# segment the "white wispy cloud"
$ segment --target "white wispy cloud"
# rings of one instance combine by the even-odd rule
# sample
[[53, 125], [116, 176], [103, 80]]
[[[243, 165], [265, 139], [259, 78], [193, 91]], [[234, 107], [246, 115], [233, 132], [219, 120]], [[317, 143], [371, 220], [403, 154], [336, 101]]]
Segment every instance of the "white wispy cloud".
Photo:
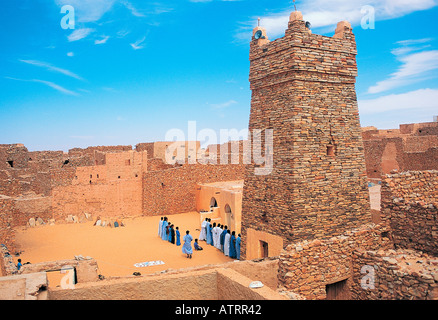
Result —
[[59, 6], [70, 5], [74, 7], [75, 11], [76, 20], [79, 22], [85, 22], [83, 23], [92, 22], [96, 22], [100, 20], [106, 13], [112, 9], [114, 4], [115, 4], [116, 0], [55, 0], [55, 3]]
[[133, 6], [131, 2], [124, 0], [120, 2], [133, 14], [131, 15], [133, 15], [137, 17], [145, 17], [145, 15], [138, 10]]
[[72, 57], [74, 56], [74, 52], [69, 52], [68, 51], [67, 56]]
[[80, 28], [82, 29], [77, 29], [74, 31], [67, 37], [69, 42], [72, 42], [80, 40], [86, 38], [90, 33], [94, 32], [94, 29], [90, 28]]
[[212, 109], [224, 109], [236, 104], [238, 104], [238, 102], [234, 100], [230, 100], [228, 101], [223, 103], [217, 104], [213, 104], [211, 105]]
[[96, 45], [105, 44], [108, 40], [110, 37], [111, 36], [105, 36], [105, 37], [99, 40], [95, 40], [95, 42], [94, 42]]
[[10, 77], [4, 77], [7, 79], [16, 81], [29, 82], [40, 83], [52, 88], [62, 93], [67, 95], [78, 96], [79, 94], [73, 91], [67, 89], [55, 83], [48, 81], [37, 79], [33, 79], [29, 80], [25, 79], [21, 79]]
[[424, 39], [406, 40], [396, 42], [399, 46], [391, 51], [391, 53], [397, 56], [399, 56], [407, 54], [411, 52], [423, 50], [431, 47], [431, 45], [429, 44], [424, 44], [434, 40], [431, 38], [422, 38]]
[[436, 71], [438, 68], [438, 50], [424, 50], [430, 47], [427, 43], [433, 39], [425, 39], [407, 40], [396, 42], [399, 46], [391, 51], [392, 53], [401, 64], [397, 71], [393, 73], [386, 79], [378, 82], [373, 86], [368, 89], [368, 93], [374, 94], [379, 93], [425, 80], [436, 77]]
[[46, 70], [66, 75], [67, 76], [80, 80], [84, 80], [83, 78], [76, 74], [66, 69], [60, 68], [52, 65], [52, 64], [45, 62], [34, 60], [18, 60], [21, 62], [46, 69]]
[[76, 96], [79, 94], [75, 92], [67, 89], [55, 83], [48, 81], [41, 80], [37, 79], [33, 79], [32, 81], [44, 84], [56, 90], [65, 94], [70, 95]]
[[129, 33], [130, 35], [130, 31], [128, 30], [121, 30], [117, 32], [116, 35], [117, 38], [123, 38], [127, 36]]
[[425, 89], [421, 89], [400, 94], [392, 94], [373, 99], [361, 100], [358, 101], [359, 109], [362, 115], [383, 113], [388, 111], [407, 110], [411, 109], [414, 111], [422, 109], [438, 110], [438, 89], [432, 89], [429, 88]]
[[144, 37], [140, 39], [135, 42], [130, 44], [133, 49], [136, 50], [143, 49], [144, 47], [144, 45], [142, 45], [146, 39], [146, 36], [144, 36]]

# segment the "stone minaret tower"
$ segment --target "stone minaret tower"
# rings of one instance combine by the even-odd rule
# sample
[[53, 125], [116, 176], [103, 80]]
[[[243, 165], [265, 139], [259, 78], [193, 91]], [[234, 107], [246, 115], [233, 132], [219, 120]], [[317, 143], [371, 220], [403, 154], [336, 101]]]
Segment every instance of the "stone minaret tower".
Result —
[[339, 23], [333, 37], [312, 34], [301, 13], [295, 10], [290, 16], [289, 24], [284, 37], [270, 42], [264, 29], [260, 26], [254, 29], [250, 52], [250, 78], [252, 97], [249, 127], [250, 133], [257, 129], [273, 129], [273, 171], [266, 175], [255, 175], [256, 164], [247, 165], [243, 195], [242, 222], [242, 257], [249, 259], [267, 256], [275, 256], [290, 243], [307, 239], [331, 237], [371, 221], [365, 162], [355, 87], [357, 72], [355, 38], [350, 24], [345, 21]]

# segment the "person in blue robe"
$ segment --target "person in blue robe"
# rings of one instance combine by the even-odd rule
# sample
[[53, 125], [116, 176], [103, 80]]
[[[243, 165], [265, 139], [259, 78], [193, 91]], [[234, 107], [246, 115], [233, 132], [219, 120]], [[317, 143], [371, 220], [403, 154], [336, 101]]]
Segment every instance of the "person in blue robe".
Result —
[[236, 257], [236, 250], [235, 243], [236, 239], [235, 235], [235, 231], [232, 231], [230, 242], [229, 257], [235, 259]]
[[241, 238], [241, 234], [238, 234], [238, 236], [236, 240], [236, 259], [239, 260], [240, 260], [240, 252]]
[[171, 226], [171, 222], [168, 221], [168, 224], [166, 232], [166, 239], [169, 243], [171, 240], [171, 234], [170, 230]]
[[209, 220], [206, 227], [207, 229], [207, 244], [213, 245], [212, 230], [212, 226], [210, 222], [211, 220], [210, 218]]
[[168, 224], [167, 219], [167, 217], [164, 217], [164, 219], [162, 227], [162, 231], [161, 236], [162, 234], [162, 240], [167, 240], [167, 236], [168, 237], [166, 233]]
[[195, 250], [198, 251], [202, 251], [203, 249], [200, 245], [199, 247], [198, 240], [199, 239], [195, 239], [194, 246]]
[[182, 245], [181, 244], [180, 236], [179, 227], [176, 227], [176, 232], [175, 230], [176, 234], [176, 245], [178, 246]]
[[167, 233], [167, 241], [170, 242], [171, 242], [171, 224], [172, 223], [168, 222]]
[[173, 244], [175, 244], [175, 231], [173, 223], [170, 227], [170, 242]]
[[185, 254], [187, 254], [187, 258], [192, 258], [193, 249], [192, 248], [191, 243], [193, 239], [193, 238], [189, 233], [189, 229], [188, 231], [187, 229], [186, 234], [183, 239], [184, 243], [182, 247], [182, 252]]
[[223, 253], [224, 251], [224, 247], [225, 235], [227, 234], [228, 230], [227, 231], [227, 226], [224, 226], [224, 229], [220, 236], [221, 250]]

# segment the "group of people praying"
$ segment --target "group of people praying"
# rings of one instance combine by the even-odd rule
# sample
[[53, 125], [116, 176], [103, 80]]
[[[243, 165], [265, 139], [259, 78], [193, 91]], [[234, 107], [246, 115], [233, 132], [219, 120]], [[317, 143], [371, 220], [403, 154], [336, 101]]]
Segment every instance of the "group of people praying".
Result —
[[[158, 230], [158, 234], [161, 239], [177, 245], [177, 246], [181, 246], [179, 227], [174, 227], [174, 225], [168, 221], [168, 217], [161, 217]], [[192, 258], [193, 250], [191, 244], [193, 238], [190, 234], [189, 230], [187, 230], [185, 235], [183, 239], [184, 243], [182, 247], [182, 252], [187, 255], [187, 258]], [[194, 246], [196, 247], [197, 242]]]
[[160, 219], [158, 234], [161, 239], [169, 242], [178, 246], [182, 245], [181, 244], [180, 236], [179, 227], [175, 227], [174, 224], [173, 224], [169, 222], [167, 217], [161, 217], [161, 221]]
[[[231, 258], [240, 260], [240, 252], [241, 236], [239, 233], [236, 238], [235, 231], [230, 232], [227, 226], [215, 223], [211, 224], [211, 218], [207, 218], [202, 222], [199, 240], [202, 241], [206, 241], [207, 244], [213, 246]], [[158, 229], [158, 236], [162, 239], [178, 246], [181, 246], [180, 234], [179, 229], [169, 222], [167, 217], [161, 217]], [[187, 255], [187, 258], [192, 258], [193, 251], [192, 244], [193, 238], [188, 229], [183, 238], [182, 252]], [[194, 245], [195, 251], [200, 251], [204, 249], [199, 244], [197, 239], [195, 239]]]
[[229, 256], [231, 258], [240, 260], [240, 254], [241, 236], [240, 234], [236, 235], [235, 231], [230, 231], [226, 225], [218, 224], [215, 222], [211, 225], [211, 218], [205, 218], [201, 226], [201, 232], [199, 238], [200, 241], [206, 241], [207, 244], [215, 247], [224, 253], [225, 256]]

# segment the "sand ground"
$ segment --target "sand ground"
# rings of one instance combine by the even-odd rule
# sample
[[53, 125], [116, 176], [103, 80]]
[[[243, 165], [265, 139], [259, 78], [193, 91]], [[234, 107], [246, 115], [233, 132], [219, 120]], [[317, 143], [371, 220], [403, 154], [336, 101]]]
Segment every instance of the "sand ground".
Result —
[[[170, 268], [175, 269], [211, 264], [218, 264], [233, 261], [213, 246], [208, 245], [203, 241], [198, 242], [205, 249], [201, 251], [195, 251], [191, 259], [187, 259], [186, 255], [182, 253], [182, 246], [178, 246], [162, 240], [158, 236], [158, 228], [160, 217], [135, 217], [137, 218], [124, 219], [125, 227], [114, 228], [93, 226], [94, 221], [77, 224], [61, 224], [38, 226], [34, 228], [20, 228], [16, 230], [16, 240], [17, 246], [22, 253], [18, 257], [14, 257], [15, 262], [21, 257], [23, 263], [28, 261], [32, 263], [69, 259], [73, 259], [76, 255], [89, 256], [97, 260], [99, 269], [98, 273], [106, 277], [115, 276], [127, 276], [137, 272], [144, 274], [159, 272]], [[181, 243], [187, 229], [194, 238], [199, 238], [200, 228], [199, 213], [194, 212], [168, 216], [169, 221], [179, 228], [181, 235]], [[137, 268], [133, 265], [137, 263], [158, 260], [164, 261], [164, 265]]]

